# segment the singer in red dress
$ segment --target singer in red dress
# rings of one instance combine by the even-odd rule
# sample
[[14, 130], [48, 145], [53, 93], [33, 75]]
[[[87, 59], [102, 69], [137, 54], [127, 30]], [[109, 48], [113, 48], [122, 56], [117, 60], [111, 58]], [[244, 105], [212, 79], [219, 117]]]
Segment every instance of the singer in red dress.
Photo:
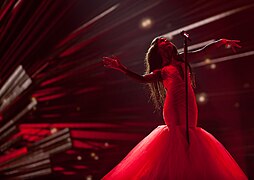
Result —
[[[190, 141], [189, 145], [186, 139], [186, 116], [184, 70], [184, 64], [182, 54], [178, 53], [176, 47], [168, 40], [162, 37], [158, 37], [153, 40], [146, 55], [145, 62], [147, 67], [145, 75], [141, 76], [129, 70], [124, 66], [120, 62], [117, 58], [111, 57], [104, 57], [103, 62], [105, 67], [119, 70], [134, 79], [144, 83], [148, 83], [151, 91], [151, 96], [154, 101], [156, 109], [163, 108], [163, 116], [165, 125], [161, 125], [156, 128], [130, 151], [128, 155], [114, 168], [108, 174], [103, 177], [104, 180], [195, 180], [199, 179], [204, 180], [245, 180], [247, 177], [226, 149], [210, 134], [203, 129], [197, 126], [197, 118], [198, 113], [195, 95], [193, 89], [193, 81], [191, 77], [191, 67], [188, 68], [188, 79], [189, 77], [188, 92], [189, 135]], [[221, 39], [210, 44], [199, 50], [187, 53], [190, 61], [222, 46], [229, 46], [234, 50], [235, 47], [240, 47], [237, 40]]]

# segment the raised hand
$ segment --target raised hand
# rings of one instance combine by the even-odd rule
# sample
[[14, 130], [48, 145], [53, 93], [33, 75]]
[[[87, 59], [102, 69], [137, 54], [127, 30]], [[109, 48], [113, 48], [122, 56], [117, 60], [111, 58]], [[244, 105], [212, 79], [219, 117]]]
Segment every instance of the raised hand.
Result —
[[109, 68], [115, 69], [120, 71], [124, 72], [124, 71], [126, 68], [122, 65], [117, 57], [103, 57], [103, 61], [102, 61], [104, 65], [104, 67]]
[[241, 48], [241, 47], [238, 43], [241, 41], [239, 40], [235, 40], [221, 39], [220, 42], [221, 40], [222, 44], [224, 44], [226, 48], [231, 48], [234, 53], [236, 52], [236, 49], [234, 48]]

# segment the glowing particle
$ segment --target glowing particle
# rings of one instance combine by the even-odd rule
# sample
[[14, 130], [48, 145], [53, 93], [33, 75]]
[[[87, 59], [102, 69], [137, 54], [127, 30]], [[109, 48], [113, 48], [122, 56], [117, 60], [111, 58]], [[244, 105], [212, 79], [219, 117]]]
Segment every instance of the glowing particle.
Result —
[[142, 19], [140, 24], [141, 28], [146, 29], [150, 28], [152, 25], [152, 20], [149, 18], [145, 18], [143, 19]]

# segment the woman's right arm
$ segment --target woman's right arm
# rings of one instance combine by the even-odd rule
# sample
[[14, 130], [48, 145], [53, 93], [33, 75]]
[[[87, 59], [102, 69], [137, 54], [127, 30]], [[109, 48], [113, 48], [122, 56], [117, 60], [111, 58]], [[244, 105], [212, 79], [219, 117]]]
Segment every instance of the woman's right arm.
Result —
[[142, 76], [135, 73], [126, 68], [125, 66], [121, 64], [119, 60], [117, 58], [103, 57], [103, 63], [106, 68], [110, 68], [115, 69], [122, 72], [133, 79], [138, 81], [142, 83], [150, 83], [155, 82], [161, 80], [161, 75], [160, 70], [156, 70], [149, 74], [145, 75]]

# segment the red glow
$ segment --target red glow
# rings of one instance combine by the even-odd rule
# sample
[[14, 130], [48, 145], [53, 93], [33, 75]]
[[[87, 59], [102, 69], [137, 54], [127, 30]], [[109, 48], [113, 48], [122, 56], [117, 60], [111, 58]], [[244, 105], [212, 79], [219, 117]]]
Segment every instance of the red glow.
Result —
[[58, 91], [62, 91], [63, 89], [60, 87], [51, 87], [53, 88], [48, 88], [41, 90], [40, 90], [33, 94], [34, 95], [32, 96], [37, 98], [43, 96], [48, 95], [52, 93], [54, 94], [54, 93]]
[[69, 155], [74, 154], [75, 154], [77, 153], [73, 150], [68, 150], [67, 149], [66, 154], [71, 154]]
[[60, 114], [44, 114], [40, 116], [43, 118], [57, 118], [63, 116]]
[[63, 171], [65, 169], [63, 167], [57, 166], [52, 168], [54, 169], [52, 170], [57, 171]]
[[52, 96], [40, 97], [36, 99], [39, 101], [47, 101], [60, 98], [66, 95], [66, 93], [58, 93], [60, 94], [50, 95]]
[[36, 136], [27, 136], [23, 139], [25, 139], [30, 142], [33, 142], [38, 141], [44, 138]]
[[59, 128], [118, 128], [122, 126], [120, 125], [113, 124], [107, 123], [54, 123], [51, 124], [47, 123], [38, 123], [36, 124], [21, 124], [20, 127], [23, 128], [48, 128], [52, 127]]
[[68, 77], [68, 74], [64, 74], [62, 75], [61, 75], [57, 77], [53, 78], [43, 82], [41, 85], [41, 87], [54, 83], [67, 77]]
[[97, 139], [114, 139], [119, 140], [117, 139], [126, 140], [130, 140], [139, 139], [143, 137], [143, 135], [137, 134], [124, 133], [114, 132], [102, 132], [86, 131], [76, 130], [72, 130], [71, 133], [72, 137], [76, 138], [80, 138]]
[[77, 173], [73, 171], [63, 171], [65, 172], [61, 172], [65, 175], [73, 175]]
[[75, 92], [76, 95], [85, 93], [90, 92], [91, 92], [101, 89], [101, 87], [91, 87], [87, 88], [84, 88], [79, 90]]
[[22, 148], [17, 150], [15, 150], [12, 152], [11, 153], [0, 156], [0, 163], [6, 162], [7, 161], [11, 159], [13, 159], [27, 153], [27, 148], [25, 147]]
[[39, 109], [42, 111], [46, 111], [57, 110], [67, 108], [71, 107], [70, 108], [72, 107], [68, 105], [57, 105], [57, 106], [43, 107]]
[[73, 146], [77, 148], [87, 149], [85, 148], [90, 149], [94, 147], [90, 145], [81, 141], [77, 140], [73, 140]]
[[22, 135], [25, 140], [32, 142], [40, 140], [47, 136], [51, 134], [50, 130], [48, 129], [32, 128], [33, 127], [25, 128], [20, 125], [20, 135]]
[[82, 165], [81, 165], [74, 165], [73, 167], [77, 169], [85, 169], [89, 167]]
[[15, 134], [9, 139], [9, 141], [14, 139], [18, 138], [18, 137], [23, 135], [22, 132], [19, 132]]
[[50, 133], [50, 130], [49, 129], [45, 129], [31, 128], [22, 128], [24, 127], [20, 128], [22, 134], [31, 135], [36, 135], [34, 134], [42, 136], [47, 135], [51, 134]]
[[89, 44], [96, 41], [97, 38], [96, 37], [94, 38], [90, 38], [89, 40], [78, 43], [68, 49], [61, 54], [60, 57], [62, 57], [70, 55], [78, 51]]

